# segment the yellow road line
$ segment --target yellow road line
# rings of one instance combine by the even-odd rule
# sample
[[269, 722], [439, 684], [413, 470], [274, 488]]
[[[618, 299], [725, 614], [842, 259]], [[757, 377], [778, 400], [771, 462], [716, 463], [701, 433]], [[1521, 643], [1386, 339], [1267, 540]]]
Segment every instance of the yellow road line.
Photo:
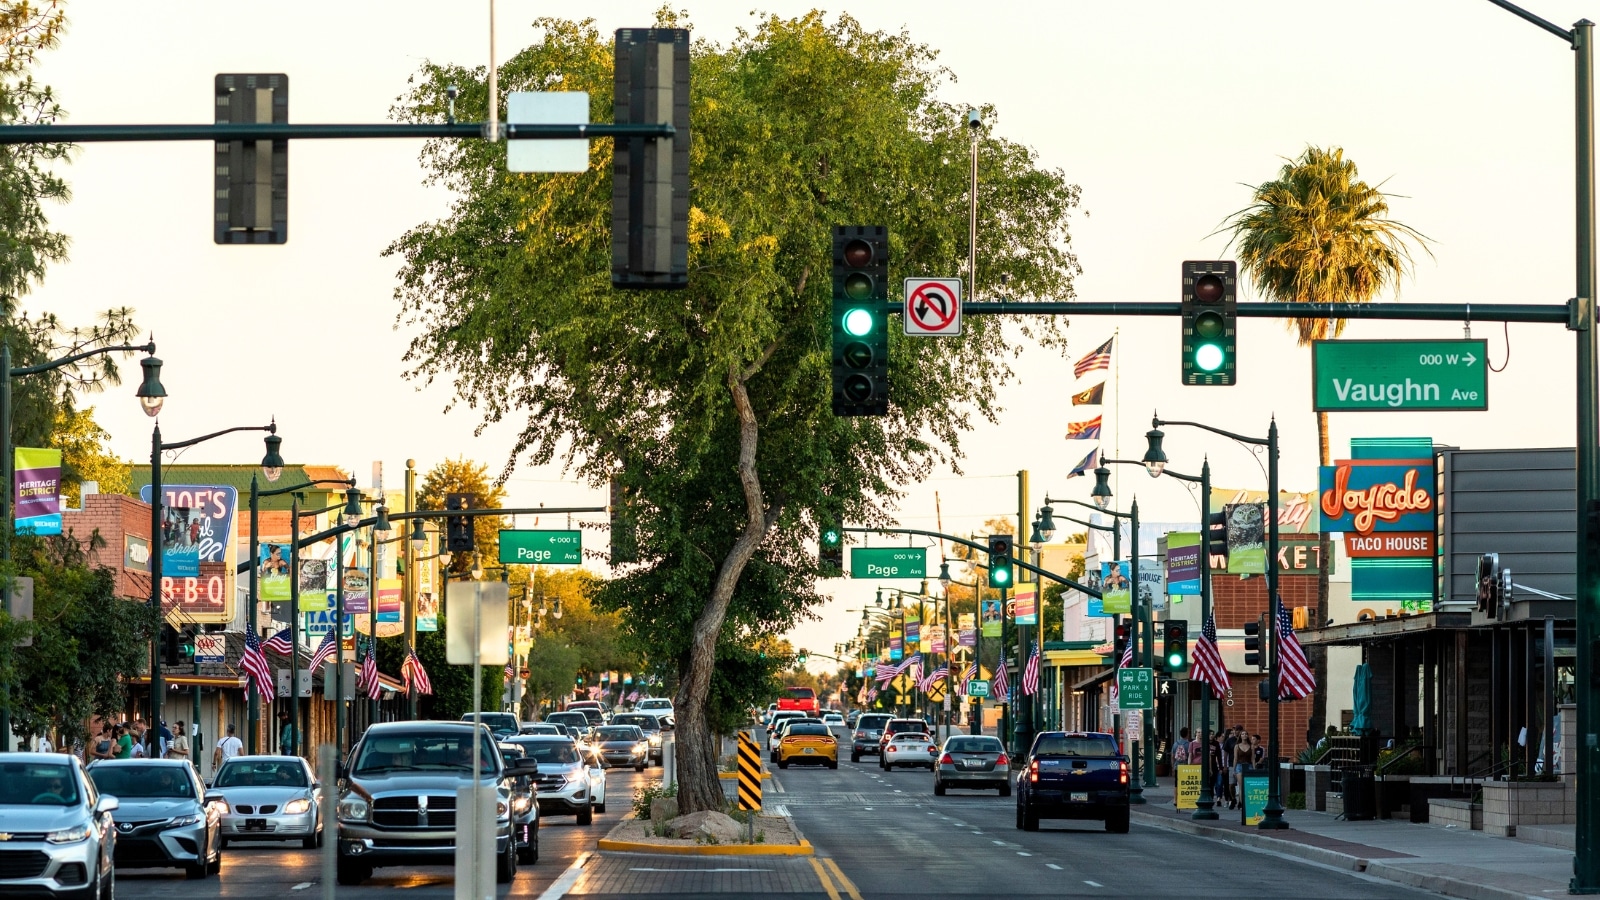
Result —
[[840, 895], [831, 882], [823, 865], [814, 857], [808, 859], [814, 869], [816, 874], [823, 889], [828, 895], [831, 900], [840, 900]]
[[824, 858], [821, 862], [829, 869], [839, 886], [843, 890], [854, 900], [864, 900], [851, 880], [847, 878], [834, 860], [830, 858]]

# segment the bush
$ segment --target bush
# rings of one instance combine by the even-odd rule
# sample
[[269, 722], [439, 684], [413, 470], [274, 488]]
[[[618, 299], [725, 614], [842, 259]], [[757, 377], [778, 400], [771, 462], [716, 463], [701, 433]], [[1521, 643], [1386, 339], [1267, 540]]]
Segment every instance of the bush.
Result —
[[1285, 808], [1291, 810], [1302, 810], [1306, 809], [1306, 796], [1304, 792], [1289, 792], [1285, 799]]
[[664, 787], [660, 781], [652, 781], [635, 789], [633, 804], [633, 809], [636, 816], [641, 819], [650, 819], [651, 805], [655, 799], [676, 796], [677, 785], [673, 783], [672, 787]]

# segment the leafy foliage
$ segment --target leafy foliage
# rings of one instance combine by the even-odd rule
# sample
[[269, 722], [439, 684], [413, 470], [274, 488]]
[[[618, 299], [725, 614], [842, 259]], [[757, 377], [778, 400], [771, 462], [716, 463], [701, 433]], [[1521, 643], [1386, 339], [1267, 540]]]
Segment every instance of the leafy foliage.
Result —
[[94, 407], [81, 410], [57, 409], [55, 428], [50, 443], [54, 447], [62, 450], [62, 503], [67, 506], [80, 507], [82, 482], [97, 481], [102, 493], [123, 494], [132, 492], [131, 463], [116, 456], [107, 445], [110, 435], [94, 420]]
[[[69, 241], [65, 235], [51, 230], [44, 209], [45, 202], [65, 202], [71, 194], [64, 180], [52, 172], [53, 164], [68, 159], [71, 144], [19, 144], [0, 147], [0, 228], [8, 238], [0, 243], [0, 317], [9, 318], [16, 312], [16, 300], [42, 279], [47, 264], [65, 260]], [[47, 0], [38, 6], [26, 0], [0, 0], [0, 101], [0, 124], [50, 124], [63, 117], [50, 88], [36, 84], [29, 73], [40, 52], [56, 46], [66, 23], [63, 0]]]
[[[468, 493], [475, 496], [475, 508], [494, 509], [503, 506], [505, 494], [503, 486], [490, 482], [487, 473], [487, 465], [463, 458], [453, 460], [443, 460], [425, 474], [417, 490], [417, 508], [423, 510], [445, 510], [447, 495], [451, 493]], [[498, 535], [503, 520], [494, 516], [484, 516], [473, 519], [474, 538], [477, 552], [486, 565], [498, 561]], [[464, 576], [472, 567], [472, 560], [463, 554], [451, 559], [448, 573]]]

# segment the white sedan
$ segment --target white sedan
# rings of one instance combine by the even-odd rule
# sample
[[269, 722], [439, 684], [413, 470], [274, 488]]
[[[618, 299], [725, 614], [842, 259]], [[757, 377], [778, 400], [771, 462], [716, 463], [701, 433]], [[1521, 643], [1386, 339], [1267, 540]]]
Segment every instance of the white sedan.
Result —
[[844, 717], [841, 714], [835, 713], [827, 713], [822, 718], [823, 724], [830, 728], [846, 728]]
[[324, 828], [318, 801], [319, 784], [309, 765], [298, 756], [236, 756], [226, 761], [216, 774], [210, 795], [220, 795], [226, 802], [227, 812], [221, 817], [220, 843], [223, 848], [231, 841], [266, 841], [300, 840], [306, 849], [321, 846]]

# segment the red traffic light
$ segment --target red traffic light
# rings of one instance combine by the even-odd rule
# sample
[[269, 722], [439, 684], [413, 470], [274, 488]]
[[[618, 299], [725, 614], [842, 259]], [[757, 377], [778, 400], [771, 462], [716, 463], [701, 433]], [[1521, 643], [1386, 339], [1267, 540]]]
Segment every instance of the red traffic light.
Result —
[[867, 241], [856, 239], [848, 242], [844, 248], [843, 255], [846, 265], [855, 268], [865, 267], [871, 263], [873, 255], [871, 247]]
[[1216, 274], [1205, 274], [1196, 279], [1194, 287], [1194, 296], [1198, 302], [1210, 304], [1220, 302], [1224, 294], [1224, 285], [1222, 279]]

